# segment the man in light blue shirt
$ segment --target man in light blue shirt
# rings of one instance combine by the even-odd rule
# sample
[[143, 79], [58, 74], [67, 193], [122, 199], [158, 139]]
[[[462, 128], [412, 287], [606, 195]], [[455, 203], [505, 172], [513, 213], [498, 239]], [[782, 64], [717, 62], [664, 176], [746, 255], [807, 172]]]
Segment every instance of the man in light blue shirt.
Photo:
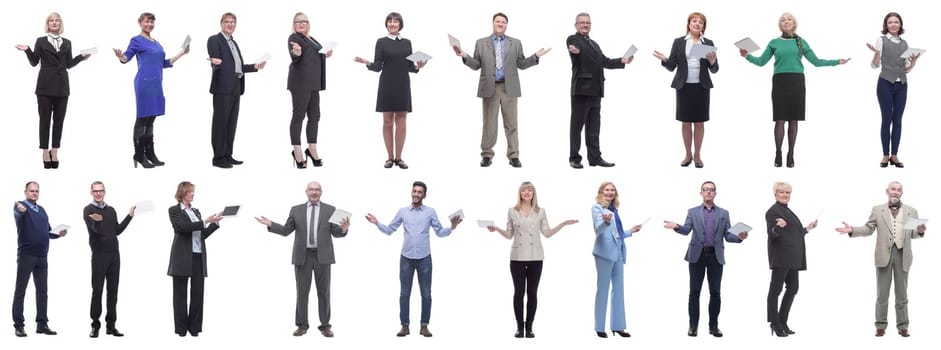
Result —
[[404, 224], [404, 239], [400, 261], [400, 282], [401, 286], [400, 301], [400, 319], [402, 327], [396, 336], [403, 337], [409, 334], [409, 303], [414, 273], [417, 271], [422, 303], [421, 310], [421, 325], [420, 334], [426, 337], [433, 336], [427, 327], [430, 318], [432, 261], [430, 250], [430, 229], [434, 229], [436, 235], [440, 237], [448, 237], [462, 220], [458, 215], [450, 218], [451, 226], [443, 228], [434, 209], [423, 205], [423, 200], [426, 196], [427, 185], [420, 181], [413, 182], [411, 195], [412, 199], [411, 205], [400, 209], [392, 221], [387, 225], [380, 223], [373, 214], [367, 214], [366, 219], [386, 235], [390, 235]]

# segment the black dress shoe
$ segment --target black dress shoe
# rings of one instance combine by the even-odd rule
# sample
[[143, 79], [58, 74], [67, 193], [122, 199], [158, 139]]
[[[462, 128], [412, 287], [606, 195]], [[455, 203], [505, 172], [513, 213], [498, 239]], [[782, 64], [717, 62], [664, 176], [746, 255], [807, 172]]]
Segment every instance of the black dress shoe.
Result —
[[782, 155], [780, 150], [778, 150], [775, 155], [774, 162], [774, 167], [781, 167], [782, 165]]
[[612, 333], [618, 335], [619, 335], [622, 337], [631, 337], [630, 333], [627, 332], [623, 330], [612, 330]]
[[680, 166], [683, 167], [687, 167], [692, 163], [692, 159], [688, 159], [690, 160], [685, 160], [680, 163]]
[[795, 164], [794, 163], [794, 158], [792, 153], [790, 152], [787, 153], [786, 163], [786, 167], [791, 168], [793, 168]]
[[199, 336], [199, 332], [191, 330], [190, 329], [189, 334], [193, 337], [197, 337]]
[[16, 337], [26, 337], [27, 335], [24, 328], [22, 327], [15, 327], [15, 333]]
[[715, 337], [723, 337], [723, 333], [717, 327], [715, 328], [710, 328], [709, 333]]
[[593, 162], [589, 162], [589, 165], [592, 166], [608, 167], [612, 167], [616, 165], [614, 163], [610, 163], [602, 159], [597, 160], [599, 161]]
[[99, 328], [92, 328], [89, 334], [89, 337], [92, 338], [97, 338], [99, 335]]
[[698, 331], [696, 328], [690, 327], [688, 330], [687, 335], [690, 337], [695, 337], [698, 335]]
[[606, 338], [608, 337], [606, 333], [606, 332], [597, 331], [597, 336], [601, 338]]
[[695, 168], [703, 168], [704, 166], [705, 165], [701, 162], [695, 162]]
[[525, 333], [525, 338], [534, 338], [535, 336], [532, 330], [526, 330]]
[[575, 169], [582, 169], [583, 167], [582, 163], [579, 161], [570, 161], [570, 166]]
[[56, 332], [52, 330], [46, 325], [39, 325], [38, 327], [37, 325], [36, 333], [38, 334], [53, 335], [57, 335], [57, 332]]
[[245, 162], [238, 160], [236, 160], [230, 156], [226, 158], [226, 160], [227, 162], [233, 165], [241, 165]]
[[117, 337], [122, 337], [125, 335], [115, 328], [110, 328], [106, 330], [106, 334], [111, 335]]
[[795, 334], [797, 333], [792, 330], [785, 324], [784, 326], [783, 324], [783, 330], [786, 334], [791, 335]]
[[523, 338], [524, 336], [524, 331], [522, 329], [518, 329], [514, 335], [515, 338]]
[[211, 164], [215, 167], [227, 169], [229, 168], [233, 168], [233, 165], [228, 162], [225, 160], [213, 160]]
[[904, 166], [902, 162], [895, 160], [894, 161], [891, 157], [889, 160], [889, 162], [890, 164], [898, 168], [903, 168]]
[[515, 168], [520, 168], [523, 166], [518, 158], [511, 158], [509, 162], [510, 165]]
[[483, 167], [489, 167], [492, 163], [492, 161], [490, 157], [483, 157], [481, 161], [480, 162], [480, 166]]

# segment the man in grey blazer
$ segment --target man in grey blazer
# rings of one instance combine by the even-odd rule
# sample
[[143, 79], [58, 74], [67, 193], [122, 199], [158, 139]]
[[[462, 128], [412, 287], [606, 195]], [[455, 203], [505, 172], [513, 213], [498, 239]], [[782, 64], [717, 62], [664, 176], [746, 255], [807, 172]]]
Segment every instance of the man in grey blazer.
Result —
[[481, 145], [481, 167], [487, 167], [491, 165], [494, 154], [493, 147], [496, 143], [498, 130], [497, 110], [502, 110], [504, 127], [507, 140], [507, 155], [511, 166], [518, 168], [522, 166], [519, 157], [519, 148], [517, 130], [517, 98], [521, 96], [521, 90], [518, 69], [526, 69], [539, 63], [539, 59], [550, 50], [542, 48], [529, 58], [524, 56], [521, 42], [517, 39], [504, 35], [508, 21], [506, 14], [498, 12], [492, 16], [493, 34], [476, 41], [473, 57], [467, 54], [458, 46], [453, 47], [457, 55], [462, 58], [465, 65], [474, 70], [480, 70], [480, 76], [477, 96], [482, 98], [483, 114], [483, 121]]
[[344, 218], [339, 225], [328, 221], [335, 211], [335, 207], [320, 201], [323, 187], [317, 182], [310, 182], [306, 188], [308, 202], [292, 207], [285, 225], [278, 224], [263, 216], [255, 217], [257, 221], [267, 226], [269, 232], [276, 233], [285, 237], [296, 230], [295, 239], [292, 252], [292, 263], [295, 268], [295, 273], [297, 293], [295, 322], [298, 328], [292, 335], [299, 336], [305, 335], [309, 327], [308, 316], [308, 302], [313, 273], [317, 291], [319, 318], [321, 323], [318, 328], [324, 337], [333, 337], [330, 322], [330, 278], [331, 264], [335, 263], [332, 237], [346, 237], [349, 225], [349, 218]]
[[898, 333], [905, 338], [909, 336], [908, 327], [909, 323], [907, 307], [908, 302], [907, 295], [908, 275], [913, 257], [912, 248], [912, 239], [923, 238], [926, 228], [924, 224], [917, 225], [915, 229], [906, 228], [910, 220], [918, 218], [917, 210], [899, 201], [904, 191], [900, 182], [892, 181], [887, 188], [888, 202], [874, 206], [866, 225], [855, 227], [843, 222], [843, 227], [835, 228], [838, 233], [846, 233], [850, 237], [864, 237], [876, 232], [875, 263], [877, 269], [876, 337], [884, 336], [887, 323], [889, 289], [893, 279], [895, 280], [895, 300], [896, 318]]
[[725, 263], [724, 254], [724, 240], [733, 243], [741, 243], [748, 235], [747, 231], [735, 233], [729, 232], [731, 225], [728, 211], [715, 205], [716, 185], [711, 181], [706, 181], [701, 186], [701, 194], [704, 203], [689, 209], [684, 225], [669, 221], [664, 221], [664, 227], [683, 235], [687, 235], [692, 232], [689, 245], [685, 258], [689, 263], [690, 285], [688, 308], [690, 324], [687, 335], [693, 337], [697, 336], [699, 316], [699, 298], [704, 278], [708, 277], [710, 297], [709, 308], [709, 333], [716, 337], [722, 337], [723, 333], [719, 329], [717, 320], [721, 305], [720, 290], [723, 267]]

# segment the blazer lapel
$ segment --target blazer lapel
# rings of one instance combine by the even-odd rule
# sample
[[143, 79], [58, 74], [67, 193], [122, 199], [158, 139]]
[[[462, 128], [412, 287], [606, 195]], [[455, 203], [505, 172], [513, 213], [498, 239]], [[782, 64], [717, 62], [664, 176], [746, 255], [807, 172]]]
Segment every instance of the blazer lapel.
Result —
[[893, 224], [893, 219], [891, 215], [891, 212], [887, 204], [883, 204], [881, 207], [883, 223], [885, 224], [885, 227], [889, 227]]
[[703, 211], [703, 205], [699, 205], [701, 206], [696, 207], [695, 211], [693, 214], [693, 220], [694, 232], [702, 232], [701, 237], [698, 237], [700, 241], [704, 242], [705, 238], [705, 225]]

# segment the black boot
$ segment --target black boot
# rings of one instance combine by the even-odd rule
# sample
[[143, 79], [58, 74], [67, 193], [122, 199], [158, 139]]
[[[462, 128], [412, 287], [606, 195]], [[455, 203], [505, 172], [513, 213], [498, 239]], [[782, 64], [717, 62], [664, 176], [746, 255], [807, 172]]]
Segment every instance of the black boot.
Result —
[[142, 138], [144, 142], [145, 152], [146, 159], [155, 166], [161, 166], [165, 165], [165, 162], [160, 161], [157, 157], [154, 150], [154, 145], [153, 136], [146, 137], [146, 136]]
[[135, 151], [133, 159], [134, 159], [134, 167], [136, 168], [139, 163], [143, 168], [148, 169], [156, 167], [147, 158], [145, 154], [145, 150], [144, 137], [137, 139], [135, 139], [135, 143], [134, 147]]

